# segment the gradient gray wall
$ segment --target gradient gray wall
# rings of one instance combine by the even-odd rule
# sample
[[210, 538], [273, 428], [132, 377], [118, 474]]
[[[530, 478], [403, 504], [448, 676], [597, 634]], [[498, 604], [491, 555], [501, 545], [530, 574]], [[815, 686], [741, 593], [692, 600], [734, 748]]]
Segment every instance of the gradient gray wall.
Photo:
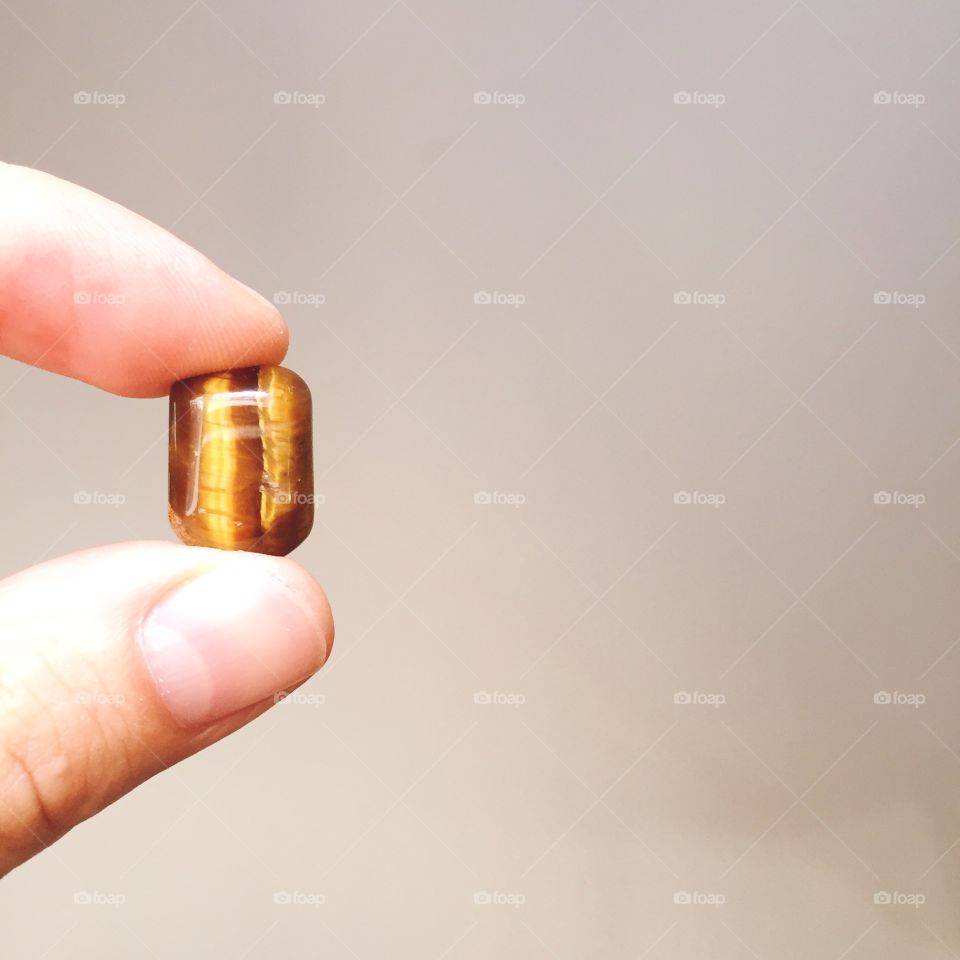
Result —
[[[278, 302], [293, 328], [289, 364], [310, 382], [315, 395], [319, 523], [296, 557], [327, 585], [339, 624], [334, 659], [300, 699], [149, 784], [11, 876], [0, 889], [3, 958], [323, 956], [329, 958], [718, 958], [946, 958], [960, 952], [956, 899], [960, 858], [960, 509], [960, 334], [956, 309], [960, 255], [960, 8], [948, 2], [530, 0], [128, 4], [5, 0], [0, 4], [2, 156], [87, 185], [164, 225]], [[165, 519], [165, 401], [127, 401], [2, 361], [4, 574], [68, 550], [128, 538], [172, 538]], [[121, 507], [74, 504], [79, 491], [123, 494]]]

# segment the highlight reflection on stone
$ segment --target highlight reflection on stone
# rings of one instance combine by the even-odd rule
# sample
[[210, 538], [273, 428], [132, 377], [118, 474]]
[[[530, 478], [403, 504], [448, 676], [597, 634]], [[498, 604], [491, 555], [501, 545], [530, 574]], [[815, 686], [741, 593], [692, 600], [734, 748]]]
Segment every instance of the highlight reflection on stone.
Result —
[[173, 385], [170, 396], [169, 469], [169, 518], [176, 535], [186, 544], [285, 556], [306, 539], [313, 524], [312, 416], [310, 390], [302, 379], [291, 371], [279, 366], [262, 366], [192, 377]]

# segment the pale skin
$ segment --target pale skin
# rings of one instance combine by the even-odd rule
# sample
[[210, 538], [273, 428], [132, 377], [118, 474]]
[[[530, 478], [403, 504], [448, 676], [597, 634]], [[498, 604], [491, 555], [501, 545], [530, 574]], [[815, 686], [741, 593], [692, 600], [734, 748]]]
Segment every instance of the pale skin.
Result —
[[[56, 841], [62, 835], [147, 779], [247, 724], [323, 665], [333, 642], [333, 621], [324, 591], [308, 573], [289, 559], [216, 551], [164, 542], [129, 542], [63, 556], [0, 581], [0, 877]], [[0, 162], [0, 353], [125, 397], [162, 397], [175, 380], [195, 374], [282, 361], [288, 345], [287, 327], [275, 307], [160, 227], [93, 193], [43, 173]], [[90, 443], [97, 443], [97, 426], [90, 423]]]

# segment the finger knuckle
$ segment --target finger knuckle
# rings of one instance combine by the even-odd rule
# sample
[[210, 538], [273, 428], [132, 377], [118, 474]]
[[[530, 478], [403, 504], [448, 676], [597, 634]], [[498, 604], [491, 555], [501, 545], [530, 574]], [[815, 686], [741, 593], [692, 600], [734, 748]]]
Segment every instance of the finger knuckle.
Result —
[[93, 780], [107, 747], [108, 735], [98, 711], [77, 698], [74, 686], [48, 664], [42, 664], [30, 676], [18, 678], [15, 686], [0, 685], [0, 782], [8, 816], [0, 819], [8, 824], [5, 834], [20, 835], [20, 840], [33, 845], [47, 846], [93, 811], [89, 809], [91, 797], [97, 793]]

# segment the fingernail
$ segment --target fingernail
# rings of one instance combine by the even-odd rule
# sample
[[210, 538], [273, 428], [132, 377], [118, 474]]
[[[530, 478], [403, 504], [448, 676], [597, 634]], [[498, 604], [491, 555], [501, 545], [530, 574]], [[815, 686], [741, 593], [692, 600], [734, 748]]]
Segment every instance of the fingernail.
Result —
[[267, 698], [307, 678], [324, 662], [327, 641], [290, 586], [260, 566], [228, 562], [224, 567], [201, 575], [170, 593], [144, 619], [139, 642], [151, 678], [174, 719], [183, 727], [209, 723]]

